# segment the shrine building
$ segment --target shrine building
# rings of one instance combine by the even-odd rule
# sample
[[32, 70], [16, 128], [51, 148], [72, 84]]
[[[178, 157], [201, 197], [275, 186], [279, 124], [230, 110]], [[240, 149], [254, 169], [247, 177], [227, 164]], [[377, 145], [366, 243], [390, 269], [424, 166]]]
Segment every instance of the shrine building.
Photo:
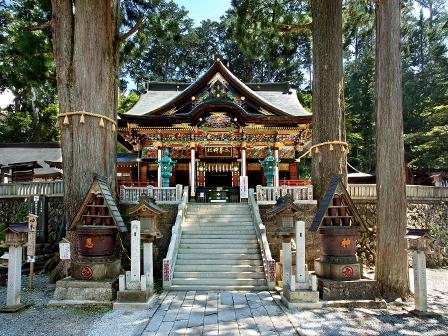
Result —
[[132, 161], [118, 160], [118, 182], [138, 181], [140, 185], [162, 186], [161, 177], [161, 169], [157, 163], [167, 148], [172, 160], [176, 161], [169, 181], [171, 186], [178, 184], [189, 186], [190, 197], [210, 197], [213, 201], [214, 190], [225, 191], [227, 199], [239, 199], [240, 183], [248, 188], [267, 184], [259, 161], [266, 158], [268, 150], [280, 162], [275, 169], [273, 185], [278, 186], [282, 180], [298, 181], [296, 157], [311, 141], [311, 114], [305, 110], [298, 100], [296, 90], [290, 88], [288, 83], [243, 83], [231, 72], [220, 59], [216, 59], [213, 65], [192, 84], [149, 82], [146, 86], [146, 91], [133, 108], [119, 117], [118, 139], [126, 148], [135, 153]]

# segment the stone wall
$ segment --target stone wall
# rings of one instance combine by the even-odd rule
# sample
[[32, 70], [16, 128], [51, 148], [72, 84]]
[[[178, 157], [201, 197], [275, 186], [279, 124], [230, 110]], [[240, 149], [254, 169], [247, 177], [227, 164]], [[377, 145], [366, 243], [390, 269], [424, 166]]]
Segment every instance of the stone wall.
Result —
[[[431, 246], [434, 253], [427, 255], [427, 263], [428, 267], [439, 267], [448, 265], [448, 203], [439, 201], [425, 202], [422, 201], [418, 203], [408, 203], [407, 218], [408, 216], [408, 227], [419, 228], [428, 228], [435, 239]], [[363, 264], [369, 267], [373, 267], [375, 263], [376, 243], [376, 216], [377, 206], [376, 201], [353, 200], [360, 215], [368, 228], [360, 230], [357, 253], [360, 260]], [[314, 259], [318, 258], [320, 254], [320, 239], [318, 234], [307, 231], [318, 207], [312, 204], [297, 204], [300, 208], [299, 213], [299, 220], [305, 221], [306, 230], [306, 262], [311, 271], [314, 267]], [[267, 236], [273, 258], [277, 261], [279, 261], [282, 240], [277, 234], [279, 227], [273, 219], [268, 219], [266, 215], [266, 211], [272, 208], [272, 205], [260, 205], [260, 214], [267, 230]]]
[[[320, 256], [320, 238], [318, 234], [308, 231], [317, 209], [316, 204], [298, 204], [300, 216], [299, 220], [303, 220], [305, 223], [306, 232], [305, 233], [306, 244], [305, 248], [306, 252], [306, 262], [310, 270], [313, 270], [314, 266], [314, 260]], [[266, 227], [267, 237], [271, 251], [272, 257], [278, 262], [280, 258], [280, 251], [282, 247], [282, 239], [277, 233], [280, 228], [280, 226], [276, 223], [274, 218], [268, 219], [266, 214], [267, 210], [271, 209], [273, 205], [260, 205], [259, 209], [262, 220]]]
[[[407, 226], [414, 228], [425, 228], [430, 230], [431, 236], [435, 239], [432, 243], [430, 248], [435, 252], [427, 255], [427, 263], [428, 267], [439, 267], [448, 265], [448, 203], [441, 201], [423, 201], [417, 202], [408, 202], [407, 213]], [[377, 224], [376, 219], [376, 212], [377, 206], [376, 201], [372, 201], [354, 200], [359, 213], [367, 225], [367, 229], [361, 232], [358, 250], [358, 255], [364, 264], [368, 266], [374, 266], [375, 260], [375, 252], [376, 228]]]
[[[435, 240], [432, 246], [434, 253], [427, 256], [428, 266], [443, 266], [448, 265], [448, 203], [440, 201], [425, 201], [408, 203], [408, 227], [429, 228]], [[376, 201], [354, 200], [359, 213], [367, 225], [367, 230], [361, 230], [358, 245], [358, 256], [363, 263], [368, 266], [373, 266], [375, 261], [376, 217]], [[65, 235], [63, 220], [63, 206], [61, 197], [48, 197], [48, 242], [44, 244], [38, 244], [38, 254], [48, 254], [58, 250], [58, 242]], [[154, 271], [156, 276], [161, 276], [162, 261], [166, 254], [171, 237], [171, 229], [174, 224], [177, 213], [177, 205], [160, 204], [166, 212], [159, 217], [159, 227], [162, 237], [154, 242]], [[311, 270], [314, 266], [314, 259], [318, 258], [320, 253], [320, 239], [318, 234], [309, 232], [308, 229], [317, 209], [315, 204], [299, 204], [301, 220], [305, 221], [306, 227], [306, 262]], [[25, 199], [0, 199], [0, 222], [25, 220], [27, 205]], [[279, 262], [282, 240], [277, 234], [278, 226], [273, 220], [267, 218], [266, 211], [272, 208], [272, 205], [260, 205], [260, 214], [267, 230], [267, 235], [273, 258]], [[126, 215], [126, 207], [120, 207], [125, 223], [129, 226], [132, 219]], [[123, 235], [123, 246], [129, 249], [128, 237]], [[122, 257], [123, 266], [126, 270], [126, 256]]]

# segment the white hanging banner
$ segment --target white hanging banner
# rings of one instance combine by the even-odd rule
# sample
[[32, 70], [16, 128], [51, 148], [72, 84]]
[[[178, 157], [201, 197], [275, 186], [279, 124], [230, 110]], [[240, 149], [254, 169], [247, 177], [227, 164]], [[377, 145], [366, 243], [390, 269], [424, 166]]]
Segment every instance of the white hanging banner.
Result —
[[248, 176], [240, 176], [240, 198], [248, 198]]

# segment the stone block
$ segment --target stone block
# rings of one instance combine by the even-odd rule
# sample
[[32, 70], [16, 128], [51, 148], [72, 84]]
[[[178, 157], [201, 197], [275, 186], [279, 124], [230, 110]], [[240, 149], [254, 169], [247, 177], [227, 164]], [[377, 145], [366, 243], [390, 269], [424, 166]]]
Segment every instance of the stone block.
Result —
[[288, 287], [284, 287], [282, 296], [287, 300], [290, 302], [319, 302], [319, 292], [317, 291], [312, 291], [311, 289], [307, 290], [301, 290], [291, 291]]
[[117, 301], [120, 302], [147, 302], [149, 298], [153, 295], [153, 289], [149, 289], [145, 291], [137, 290], [130, 290], [118, 291], [117, 294]]
[[75, 304], [82, 305], [84, 301], [87, 305], [95, 302], [100, 303], [105, 303], [115, 301], [118, 287], [118, 278], [108, 281], [92, 281], [78, 280], [70, 277], [57, 281], [55, 290], [51, 304], [56, 305]]
[[374, 300], [379, 298], [379, 294], [376, 281], [374, 280], [364, 278], [362, 279], [350, 281], [340, 281], [328, 279], [325, 279], [318, 277], [318, 290], [320, 294], [320, 298], [323, 300]]

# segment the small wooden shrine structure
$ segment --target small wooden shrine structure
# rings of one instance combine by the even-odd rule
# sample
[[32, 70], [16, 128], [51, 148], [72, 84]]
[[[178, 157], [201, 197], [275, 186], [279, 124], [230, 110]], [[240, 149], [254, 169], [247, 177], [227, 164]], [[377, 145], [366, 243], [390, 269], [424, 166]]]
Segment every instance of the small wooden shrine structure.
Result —
[[106, 178], [102, 177], [96, 177], [93, 182], [79, 210], [71, 224], [69, 230], [76, 230], [77, 234], [77, 256], [72, 260], [71, 273], [73, 278], [84, 280], [97, 280], [107, 278], [113, 278], [118, 276], [120, 268], [120, 260], [117, 259], [116, 252], [116, 238], [118, 231], [126, 233], [127, 229], [119, 212], [116, 204], [111, 194]]
[[134, 107], [125, 114], [120, 115], [119, 124], [119, 140], [126, 148], [138, 154], [132, 165], [129, 161], [118, 165], [118, 176], [137, 177], [140, 183], [161, 186], [161, 171], [156, 162], [161, 159], [164, 150], [168, 149], [172, 158], [177, 161], [169, 185], [181, 184], [190, 186], [190, 196], [195, 197], [199, 194], [208, 196], [211, 202], [216, 188], [230, 195], [239, 194], [240, 177], [247, 177], [248, 187], [265, 184], [265, 178], [259, 161], [265, 158], [267, 149], [272, 149], [276, 159], [280, 159], [280, 163], [275, 172], [274, 185], [278, 185], [280, 180], [297, 180], [297, 164], [295, 160], [311, 140], [311, 114], [304, 109], [298, 99], [296, 90], [290, 88], [289, 83], [264, 83], [246, 84], [239, 80], [227, 67], [218, 57], [208, 70], [192, 84], [151, 82], [146, 85], [146, 91]]

